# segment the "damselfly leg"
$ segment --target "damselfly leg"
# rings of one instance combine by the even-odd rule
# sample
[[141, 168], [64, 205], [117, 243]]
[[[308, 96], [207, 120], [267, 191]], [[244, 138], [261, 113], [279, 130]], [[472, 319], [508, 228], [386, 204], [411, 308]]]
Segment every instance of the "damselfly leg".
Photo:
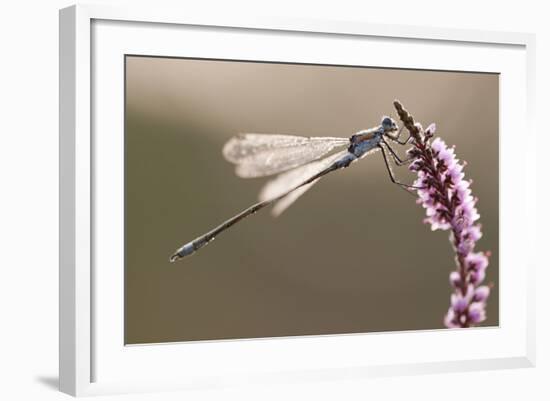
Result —
[[[379, 143], [378, 147], [381, 149], [384, 160], [390, 179], [393, 183], [398, 185], [409, 193], [411, 193], [410, 190], [424, 189], [424, 187], [419, 187], [412, 185], [402, 183], [396, 179], [389, 163], [388, 155], [387, 155], [385, 147]], [[392, 153], [392, 156], [398, 157], [397, 156]]]
[[401, 159], [392, 147], [386, 142], [384, 138], [382, 138], [382, 142], [386, 145], [391, 154], [394, 161], [397, 166], [409, 165], [414, 159], [415, 158], [411, 156], [405, 159], [406, 160], [401, 160]]
[[404, 141], [400, 141], [399, 139], [403, 130], [406, 127], [402, 126], [399, 130], [397, 134], [395, 135], [391, 133], [387, 133], [386, 136], [391, 140], [397, 143], [402, 145], [406, 145], [409, 141], [411, 139], [411, 135], [409, 134], [408, 138]]

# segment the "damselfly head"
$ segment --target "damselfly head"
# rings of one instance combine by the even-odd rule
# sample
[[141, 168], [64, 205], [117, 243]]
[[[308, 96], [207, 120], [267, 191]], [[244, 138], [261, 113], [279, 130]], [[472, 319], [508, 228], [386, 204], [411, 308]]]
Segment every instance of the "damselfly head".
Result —
[[381, 121], [381, 124], [383, 128], [385, 133], [393, 132], [398, 130], [398, 127], [396, 122], [391, 118], [387, 116], [384, 116]]

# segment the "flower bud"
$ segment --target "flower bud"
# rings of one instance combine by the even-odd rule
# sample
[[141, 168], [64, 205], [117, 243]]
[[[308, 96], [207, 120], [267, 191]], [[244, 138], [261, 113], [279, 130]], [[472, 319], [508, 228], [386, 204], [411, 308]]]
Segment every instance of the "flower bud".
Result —
[[456, 289], [460, 288], [462, 282], [461, 279], [460, 275], [457, 271], [453, 271], [450, 275], [450, 282], [452, 287]]
[[469, 281], [474, 285], [479, 285], [484, 280], [486, 275], [485, 270], [481, 270], [477, 271], [474, 271], [470, 273], [470, 279]]
[[469, 270], [478, 271], [484, 271], [488, 265], [488, 259], [486, 255], [484, 253], [478, 252], [479, 253], [472, 254], [472, 253], [468, 255], [465, 259], [465, 261]]
[[490, 290], [488, 286], [481, 286], [475, 289], [473, 300], [477, 302], [485, 302], [489, 296], [490, 292]]
[[467, 308], [468, 304], [468, 300], [464, 297], [455, 293], [454, 292], [451, 296], [451, 305], [454, 311], [458, 314], [462, 313]]
[[475, 302], [470, 305], [468, 312], [468, 316], [469, 320], [473, 323], [479, 323], [485, 320], [486, 318], [485, 304], [481, 302]]
[[454, 308], [449, 308], [449, 309], [444, 319], [444, 325], [448, 328], [455, 328], [459, 327], [457, 317], [453, 309]]

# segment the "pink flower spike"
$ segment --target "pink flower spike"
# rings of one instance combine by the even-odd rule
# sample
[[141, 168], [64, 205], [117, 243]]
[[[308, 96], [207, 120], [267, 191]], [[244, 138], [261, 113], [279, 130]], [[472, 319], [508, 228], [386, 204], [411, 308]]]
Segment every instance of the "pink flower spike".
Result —
[[[430, 124], [422, 136], [421, 125], [417, 123], [413, 126], [420, 131], [407, 154], [415, 158], [409, 168], [418, 175], [414, 185], [429, 187], [418, 190], [418, 203], [425, 209], [426, 217], [423, 221], [429, 225], [432, 231], [449, 229], [451, 242], [455, 251], [456, 270], [450, 273], [449, 281], [453, 290], [451, 297], [451, 305], [444, 319], [445, 327], [469, 327], [486, 320], [485, 305], [490, 293], [489, 287], [480, 285], [485, 278], [490, 254], [474, 251], [476, 243], [482, 236], [481, 226], [474, 223], [481, 218], [476, 206], [478, 199], [473, 196], [471, 186], [472, 181], [465, 178], [464, 168], [467, 163], [458, 161], [455, 152], [455, 146], [450, 147], [440, 138], [432, 138], [436, 128], [434, 124]], [[399, 114], [406, 126], [410, 131], [412, 116]]]

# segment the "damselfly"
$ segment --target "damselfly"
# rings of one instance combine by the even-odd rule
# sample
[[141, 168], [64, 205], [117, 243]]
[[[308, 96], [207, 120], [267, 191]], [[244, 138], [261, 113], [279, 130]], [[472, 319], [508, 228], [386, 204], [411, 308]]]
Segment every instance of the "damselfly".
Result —
[[[256, 134], [252, 133], [239, 135], [229, 140], [223, 148], [223, 156], [230, 162], [236, 164], [236, 175], [245, 178], [278, 175], [264, 186], [259, 195], [259, 202], [249, 207], [205, 234], [182, 246], [170, 258], [171, 263], [192, 254], [212, 241], [216, 236], [248, 216], [273, 203], [273, 215], [278, 216], [326, 174], [346, 167], [375, 150], [381, 150], [391, 181], [406, 189], [417, 188], [397, 181], [389, 164], [389, 156], [398, 165], [403, 165], [411, 160], [402, 160], [389, 144], [387, 140], [404, 145], [410, 140], [410, 136], [404, 141], [400, 141], [401, 132], [392, 118], [384, 116], [379, 126], [357, 132], [349, 138], [321, 137], [306, 137], [286, 135]], [[346, 146], [345, 150], [335, 151]]]

